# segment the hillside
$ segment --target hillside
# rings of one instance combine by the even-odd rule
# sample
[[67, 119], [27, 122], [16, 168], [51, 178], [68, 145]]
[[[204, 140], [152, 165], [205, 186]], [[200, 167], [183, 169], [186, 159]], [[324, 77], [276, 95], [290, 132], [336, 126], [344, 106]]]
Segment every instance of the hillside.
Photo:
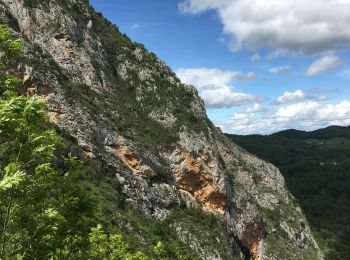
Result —
[[306, 215], [314, 235], [325, 253], [326, 259], [349, 259], [350, 253], [347, 242], [350, 238], [349, 234], [350, 198], [350, 127], [331, 126], [326, 128], [310, 132], [291, 130], [282, 131], [268, 136], [257, 135], [245, 136], [229, 135], [230, 139], [247, 150], [263, 159], [272, 163], [278, 167], [285, 178], [287, 187], [297, 199]]
[[203, 102], [194, 87], [183, 84], [169, 67], [141, 44], [133, 42], [100, 14], [95, 12], [86, 0], [53, 0], [49, 1], [31, 0], [0, 0], [0, 22], [11, 27], [13, 35], [21, 39], [24, 46], [24, 53], [16, 65], [7, 69], [23, 80], [16, 90], [23, 95], [40, 97], [46, 102], [50, 121], [67, 144], [71, 152], [85, 162], [82, 178], [77, 181], [96, 200], [98, 221], [110, 232], [122, 233], [133, 249], [140, 250], [150, 257], [157, 258], [151, 250], [160, 241], [165, 247], [165, 259], [322, 259], [322, 254], [310, 231], [308, 223], [294, 198], [286, 189], [284, 179], [276, 167], [251, 155], [233, 143], [212, 125], [206, 114]]

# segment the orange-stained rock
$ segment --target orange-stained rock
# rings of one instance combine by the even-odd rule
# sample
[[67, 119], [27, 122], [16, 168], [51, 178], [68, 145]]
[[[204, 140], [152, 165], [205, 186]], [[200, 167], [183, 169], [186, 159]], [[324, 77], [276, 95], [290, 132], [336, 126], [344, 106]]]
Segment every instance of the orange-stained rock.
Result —
[[261, 256], [261, 249], [259, 243], [262, 238], [263, 238], [264, 234], [264, 225], [259, 221], [261, 220], [256, 220], [257, 222], [247, 224], [243, 233], [243, 236], [241, 240], [243, 245], [250, 251], [250, 254], [253, 260], [260, 260]]
[[260, 256], [259, 258], [259, 248], [257, 240], [254, 240], [253, 242], [250, 250], [253, 260], [259, 260]]
[[115, 149], [115, 150], [119, 157], [130, 170], [135, 174], [140, 175], [144, 177], [151, 177], [156, 175], [156, 174], [151, 167], [141, 162], [139, 155], [136, 151], [126, 146], [120, 146]]
[[209, 210], [212, 211], [219, 211], [219, 210], [223, 212], [224, 207], [226, 203], [226, 199], [225, 195], [220, 192], [218, 188], [213, 186], [214, 185], [209, 184], [208, 186], [204, 187], [198, 195], [198, 197], [201, 202], [205, 203]]
[[131, 168], [135, 170], [140, 163], [140, 160], [138, 154], [134, 151], [130, 149], [129, 149], [125, 146], [119, 146], [121, 147], [117, 148], [118, 153], [123, 161]]
[[186, 155], [184, 160], [187, 162], [188, 162], [188, 167], [189, 165], [188, 171], [192, 173], [199, 173], [200, 171], [200, 165], [196, 162], [192, 156], [193, 155], [187, 154], [189, 155]]
[[188, 192], [194, 196], [203, 206], [206, 211], [222, 214], [224, 213], [224, 208], [227, 201], [226, 196], [222, 193], [217, 185], [213, 183], [212, 173], [208, 170], [209, 168], [203, 160], [204, 156], [200, 156], [199, 162], [195, 160], [191, 154], [185, 154], [181, 161], [181, 163], [176, 170], [177, 180], [181, 190]]

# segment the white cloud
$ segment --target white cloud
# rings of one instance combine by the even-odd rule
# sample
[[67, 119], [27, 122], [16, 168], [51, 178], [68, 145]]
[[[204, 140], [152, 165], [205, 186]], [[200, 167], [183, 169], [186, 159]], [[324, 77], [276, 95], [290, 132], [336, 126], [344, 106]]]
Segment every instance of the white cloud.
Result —
[[246, 104], [258, 102], [263, 102], [264, 98], [248, 94], [234, 92], [231, 87], [227, 86], [222, 86], [211, 89], [207, 89], [201, 92], [200, 95], [203, 99], [205, 103], [208, 108], [227, 108], [235, 106], [238, 106]]
[[278, 109], [277, 110], [262, 114], [246, 113], [236, 113], [227, 121], [220, 124], [223, 131], [231, 133], [242, 134], [254, 134], [252, 133], [268, 134], [282, 130], [289, 129], [312, 130], [332, 125], [350, 125], [350, 101], [344, 101], [334, 104], [325, 104], [321, 102], [310, 101], [310, 102], [299, 103], [285, 106]]
[[306, 97], [302, 90], [299, 89], [294, 92], [287, 92], [289, 91], [284, 92], [282, 96], [278, 97], [276, 101], [273, 103], [277, 104], [281, 104], [293, 101], [300, 101], [306, 99]]
[[274, 73], [285, 74], [290, 73], [291, 69], [290, 66], [276, 66], [278, 67], [273, 67], [269, 69], [269, 72]]
[[193, 68], [187, 69], [181, 68], [175, 72], [177, 75], [184, 83], [193, 85], [200, 91], [210, 86], [218, 86], [225, 85], [233, 81], [237, 78], [237, 72], [227, 71], [223, 71], [218, 69], [200, 68]]
[[279, 118], [284, 118], [289, 120], [314, 121], [333, 121], [333, 122], [341, 120], [350, 120], [350, 102], [346, 101], [336, 104], [328, 104], [324, 105], [313, 101], [309, 101], [311, 102], [295, 104], [280, 108], [275, 115]]
[[256, 103], [253, 107], [250, 107], [246, 109], [246, 113], [255, 113], [262, 112], [263, 110], [261, 104]]
[[216, 10], [223, 25], [223, 30], [225, 34], [231, 35], [234, 40], [231, 45], [231, 49], [235, 51], [244, 48], [257, 49], [261, 47], [270, 47], [274, 49], [281, 49], [293, 52], [307, 54], [307, 55], [340, 48], [348, 48], [350, 41], [350, 22], [350, 0], [310, 0], [306, 1], [284, 0], [271, 0], [267, 1], [257, 0], [184, 0], [179, 6], [180, 12], [190, 14], [197, 14], [209, 10]]
[[252, 55], [250, 59], [251, 59], [252, 62], [259, 61], [261, 59], [261, 55], [259, 53], [255, 53], [257, 54]]
[[249, 72], [245, 75], [238, 71], [234, 71], [222, 70], [214, 68], [187, 68], [189, 69], [180, 68], [176, 73], [181, 80], [185, 83], [194, 85], [200, 92], [203, 88], [207, 88], [211, 86], [219, 86], [226, 85], [233, 82], [243, 81], [247, 81], [252, 80], [256, 78], [256, 74], [253, 72]]
[[181, 81], [187, 84], [193, 85], [196, 87], [208, 108], [220, 108], [238, 106], [245, 104], [262, 102], [264, 98], [248, 94], [235, 92], [233, 87], [229, 86], [230, 83], [237, 81], [246, 81], [255, 79], [256, 75], [253, 71], [243, 75], [241, 72], [231, 71], [226, 71], [218, 69], [202, 68], [195, 68], [187, 69], [181, 68], [176, 72]]
[[306, 72], [307, 77], [308, 76], [312, 76], [328, 71], [332, 70], [339, 66], [342, 62], [340, 58], [336, 56], [332, 55], [328, 55], [330, 56], [325, 56], [317, 60], [310, 65]]
[[301, 120], [304, 119], [311, 118], [311, 114], [314, 114], [315, 111], [318, 106], [319, 105], [315, 102], [310, 102], [306, 103], [303, 103], [295, 104], [283, 107], [278, 110], [275, 115], [279, 118], [287, 119], [289, 120], [292, 118]]

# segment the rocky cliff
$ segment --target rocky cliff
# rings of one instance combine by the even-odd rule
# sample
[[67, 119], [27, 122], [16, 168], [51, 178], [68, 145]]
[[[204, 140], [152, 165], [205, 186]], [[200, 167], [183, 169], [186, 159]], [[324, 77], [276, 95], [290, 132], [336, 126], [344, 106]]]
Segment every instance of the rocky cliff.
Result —
[[195, 230], [196, 223], [185, 225], [186, 217], [172, 222], [171, 227], [180, 239], [187, 244], [203, 259], [322, 259], [322, 255], [310, 232], [307, 222], [296, 202], [286, 189], [284, 180], [277, 168], [249, 154], [226, 138], [206, 117], [204, 105], [193, 87], [182, 84], [169, 67], [139, 44], [133, 42], [100, 14], [96, 13], [86, 0], [0, 0], [0, 22], [10, 25], [14, 33], [24, 41], [25, 53], [15, 71], [24, 80], [20, 90], [25, 95], [39, 95], [47, 101], [51, 121], [72, 137], [87, 159], [104, 163], [113, 173], [120, 184], [128, 204], [140, 210], [147, 216], [163, 222], [175, 208], [184, 205], [189, 209], [198, 208], [215, 215], [222, 222], [222, 229], [213, 242], [203, 241], [212, 230]]

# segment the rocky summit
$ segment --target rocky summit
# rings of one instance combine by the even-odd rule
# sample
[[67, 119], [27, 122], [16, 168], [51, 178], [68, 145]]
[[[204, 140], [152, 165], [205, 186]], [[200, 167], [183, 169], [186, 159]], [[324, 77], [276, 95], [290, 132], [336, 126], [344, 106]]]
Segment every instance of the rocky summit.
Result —
[[178, 207], [185, 207], [189, 210], [200, 209], [215, 216], [222, 224], [218, 232], [198, 227], [195, 219], [183, 217], [172, 221], [169, 228], [202, 259], [324, 259], [310, 231], [307, 221], [293, 196], [287, 190], [282, 176], [276, 167], [248, 153], [222, 134], [207, 118], [204, 105], [195, 88], [182, 83], [171, 69], [141, 44], [133, 42], [100, 14], [95, 12], [86, 0], [0, 0], [0, 18], [24, 44], [24, 55], [13, 70], [22, 80], [21, 93], [25, 95], [37, 95], [42, 97], [48, 105], [50, 121], [69, 136], [79, 147], [86, 160], [98, 161], [107, 167], [119, 184], [129, 206], [142, 212], [144, 216], [162, 222]]

